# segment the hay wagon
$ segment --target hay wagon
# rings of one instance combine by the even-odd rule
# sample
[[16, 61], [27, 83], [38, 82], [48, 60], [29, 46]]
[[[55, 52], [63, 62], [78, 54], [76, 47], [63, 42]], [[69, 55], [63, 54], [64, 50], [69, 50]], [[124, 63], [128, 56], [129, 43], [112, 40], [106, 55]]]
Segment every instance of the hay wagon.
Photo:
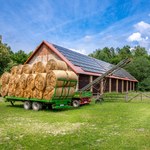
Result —
[[[70, 94], [70, 89], [72, 88], [67, 88], [67, 92], [64, 86], [63, 87], [60, 93], [58, 95], [56, 88], [57, 90], [57, 84], [55, 87], [54, 93], [52, 97], [48, 100], [44, 99], [30, 98], [26, 98], [10, 96], [5, 96], [6, 101], [11, 103], [13, 106], [15, 101], [20, 101], [24, 103], [24, 108], [27, 110], [32, 108], [34, 110], [41, 110], [41, 109], [46, 107], [54, 109], [68, 108], [75, 107], [79, 107], [80, 105], [89, 104], [91, 101], [92, 96], [92, 92], [89, 91], [90, 87], [97, 83], [102, 81], [103, 80], [109, 75], [110, 75], [115, 71], [116, 71], [122, 67], [130, 62], [130, 59], [126, 59], [122, 61], [103, 74], [92, 82], [88, 84], [84, 87], [78, 91], [74, 92], [75, 93]], [[78, 80], [67, 80], [62, 78], [58, 78], [57, 80], [63, 82], [63, 85], [67, 84], [71, 84], [73, 83], [76, 87], [77, 81]], [[96, 100], [96, 102], [100, 101], [102, 97], [102, 93], [98, 93]], [[65, 90], [65, 95], [64, 93]]]

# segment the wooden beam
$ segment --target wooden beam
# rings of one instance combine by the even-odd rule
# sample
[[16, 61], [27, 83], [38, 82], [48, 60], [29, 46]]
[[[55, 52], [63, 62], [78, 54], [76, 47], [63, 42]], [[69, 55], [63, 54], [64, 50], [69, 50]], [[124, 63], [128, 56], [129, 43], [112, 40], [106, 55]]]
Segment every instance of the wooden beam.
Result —
[[111, 91], [112, 85], [110, 84], [112, 84], [111, 79], [110, 77], [109, 80], [109, 93], [111, 93]]
[[128, 92], [128, 81], [126, 81], [126, 92]]
[[123, 94], [124, 91], [124, 80], [122, 80], [122, 87], [121, 90]]
[[[90, 76], [90, 84], [93, 80], [93, 76]], [[90, 89], [91, 92], [93, 92], [93, 86], [91, 86]]]
[[103, 79], [101, 80], [100, 89], [100, 93], [103, 94], [103, 87], [104, 89], [103, 85], [104, 87]]
[[116, 91], [118, 94], [118, 79], [116, 79]]

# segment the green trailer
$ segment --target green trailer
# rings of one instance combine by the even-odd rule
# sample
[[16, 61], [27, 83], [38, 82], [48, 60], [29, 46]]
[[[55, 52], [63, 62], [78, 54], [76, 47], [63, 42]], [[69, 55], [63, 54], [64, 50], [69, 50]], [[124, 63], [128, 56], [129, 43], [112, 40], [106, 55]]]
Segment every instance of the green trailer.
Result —
[[69, 95], [70, 87], [68, 87], [68, 90], [66, 95], [64, 97], [63, 92], [64, 88], [66, 84], [72, 84], [72, 82], [74, 82], [76, 86], [77, 82], [76, 80], [68, 80], [61, 78], [59, 78], [58, 81], [63, 81], [63, 85], [61, 94], [59, 95], [61, 96], [56, 96], [56, 93], [57, 85], [56, 85], [54, 94], [52, 98], [48, 100], [44, 99], [31, 98], [27, 98], [11, 96], [6, 96], [4, 97], [6, 102], [10, 102], [13, 106], [15, 102], [19, 101], [24, 103], [24, 107], [27, 111], [28, 110], [32, 108], [34, 110], [40, 110], [47, 107], [51, 109], [61, 109], [74, 107], [78, 107], [80, 105], [90, 103], [90, 98], [92, 97], [92, 93], [87, 91], [80, 93], [81, 92], [76, 92], [72, 95], [71, 96]]

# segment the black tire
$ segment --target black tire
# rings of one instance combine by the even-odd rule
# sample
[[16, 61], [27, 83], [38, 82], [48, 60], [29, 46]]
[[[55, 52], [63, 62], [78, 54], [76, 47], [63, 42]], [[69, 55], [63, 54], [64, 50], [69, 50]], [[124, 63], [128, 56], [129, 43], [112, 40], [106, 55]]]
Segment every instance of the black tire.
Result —
[[33, 102], [32, 105], [32, 109], [36, 111], [38, 111], [42, 109], [42, 104], [38, 102]]
[[72, 106], [75, 108], [79, 107], [80, 105], [80, 101], [78, 100], [73, 100], [72, 102]]
[[29, 101], [25, 101], [24, 104], [24, 109], [28, 110], [32, 108], [32, 103]]

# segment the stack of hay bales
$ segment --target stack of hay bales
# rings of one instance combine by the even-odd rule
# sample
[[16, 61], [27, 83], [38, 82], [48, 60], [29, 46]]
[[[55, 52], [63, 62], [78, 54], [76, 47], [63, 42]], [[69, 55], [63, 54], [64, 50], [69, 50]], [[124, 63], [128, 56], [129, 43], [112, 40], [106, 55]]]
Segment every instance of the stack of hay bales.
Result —
[[3, 97], [8, 95], [9, 96], [21, 97], [28, 98], [32, 98], [50, 100], [55, 94], [55, 97], [64, 97], [71, 96], [74, 94], [75, 90], [76, 82], [71, 82], [72, 80], [77, 81], [77, 76], [74, 72], [70, 71], [67, 70], [67, 66], [65, 62], [58, 60], [54, 59], [50, 59], [47, 63], [38, 62], [34, 64], [27, 64], [23, 65], [15, 66], [11, 69], [11, 73], [4, 73], [1, 78], [2, 82], [2, 86], [1, 93]]

